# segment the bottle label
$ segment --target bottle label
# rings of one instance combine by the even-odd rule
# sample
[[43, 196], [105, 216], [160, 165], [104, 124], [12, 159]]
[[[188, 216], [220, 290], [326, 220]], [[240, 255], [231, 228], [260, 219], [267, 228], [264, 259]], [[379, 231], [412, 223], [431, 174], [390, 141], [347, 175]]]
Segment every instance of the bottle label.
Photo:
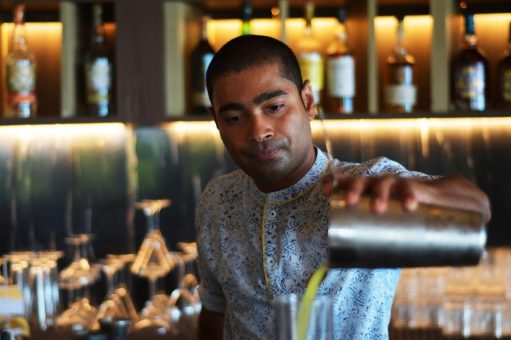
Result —
[[399, 85], [393, 84], [395, 85], [386, 85], [384, 95], [386, 103], [392, 105], [415, 105], [416, 101], [416, 87], [413, 85]]
[[[316, 52], [310, 53], [301, 53], [298, 58], [301, 70], [303, 80], [309, 80], [312, 88], [314, 92], [319, 92], [323, 89], [324, 83], [324, 69], [322, 56]], [[315, 102], [318, 103], [320, 98], [315, 98]]]
[[332, 97], [340, 98], [345, 97], [354, 97], [355, 93], [355, 67], [354, 58], [350, 55], [347, 55], [328, 59], [327, 65], [328, 95]]
[[511, 102], [511, 69], [507, 69], [504, 73], [502, 77], [502, 85], [503, 97], [506, 102]]
[[458, 96], [465, 99], [472, 99], [480, 96], [484, 96], [485, 86], [485, 78], [484, 65], [481, 63], [477, 63], [477, 64], [464, 67], [456, 74], [455, 79], [455, 90]]
[[411, 65], [403, 65], [395, 69], [393, 82], [399, 84], [406, 84], [410, 85], [413, 84], [413, 69]]
[[107, 102], [109, 99], [109, 94], [111, 86], [111, 66], [109, 60], [105, 57], [101, 57], [87, 64], [86, 69], [86, 79], [88, 98], [88, 103], [98, 103]]
[[30, 94], [34, 91], [35, 85], [35, 69], [34, 65], [30, 60], [26, 59], [20, 60], [15, 60], [7, 64], [7, 74], [9, 92], [16, 93], [27, 95]]
[[206, 75], [207, 69], [213, 58], [215, 54], [209, 53], [202, 56], [201, 70], [198, 70], [199, 74], [197, 76], [196, 83], [194, 86], [194, 91], [192, 101], [195, 106], [210, 107], [211, 105], [207, 91], [206, 80]]

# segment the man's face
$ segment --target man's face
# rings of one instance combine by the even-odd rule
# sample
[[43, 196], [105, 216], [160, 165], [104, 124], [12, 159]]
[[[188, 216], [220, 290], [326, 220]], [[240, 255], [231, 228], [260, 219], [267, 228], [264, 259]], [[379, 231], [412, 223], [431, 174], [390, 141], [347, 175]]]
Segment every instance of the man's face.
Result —
[[280, 76], [278, 63], [268, 63], [249, 68], [237, 73], [229, 73], [216, 79], [213, 84], [213, 108], [215, 120], [222, 139], [233, 160], [253, 179], [260, 190], [264, 192], [270, 192], [282, 189], [295, 183], [309, 170], [316, 158], [311, 137], [310, 122], [314, 117], [313, 100], [310, 88], [307, 82], [300, 92], [291, 81]]

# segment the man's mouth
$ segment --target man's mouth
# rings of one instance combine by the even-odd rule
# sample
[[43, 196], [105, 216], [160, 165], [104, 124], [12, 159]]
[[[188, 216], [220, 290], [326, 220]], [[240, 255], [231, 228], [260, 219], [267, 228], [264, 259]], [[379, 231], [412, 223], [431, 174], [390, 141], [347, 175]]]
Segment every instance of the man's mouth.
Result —
[[268, 148], [255, 153], [254, 154], [254, 158], [258, 161], [268, 161], [273, 159], [278, 156], [279, 152], [280, 154], [280, 149], [278, 148]]

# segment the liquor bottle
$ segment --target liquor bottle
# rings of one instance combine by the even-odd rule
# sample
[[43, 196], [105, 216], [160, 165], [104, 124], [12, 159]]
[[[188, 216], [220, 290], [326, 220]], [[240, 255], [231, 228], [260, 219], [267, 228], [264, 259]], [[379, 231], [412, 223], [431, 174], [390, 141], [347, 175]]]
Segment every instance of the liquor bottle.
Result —
[[37, 102], [37, 98], [35, 93], [36, 71], [36, 64], [35, 57], [28, 48], [24, 20], [24, 16], [25, 6], [22, 4], [18, 4], [13, 7], [14, 25], [12, 35], [11, 49], [6, 58], [7, 98], [6, 116], [24, 118], [36, 116]]
[[313, 34], [312, 29], [312, 21], [314, 14], [314, 5], [311, 1], [307, 1], [305, 5], [305, 16], [306, 24], [297, 46], [297, 56], [300, 66], [303, 80], [309, 80], [312, 88], [315, 103], [317, 107], [320, 107], [322, 103], [322, 92], [324, 85], [324, 62], [320, 47], [320, 43]]
[[463, 45], [461, 50], [453, 59], [452, 65], [451, 88], [452, 102], [454, 109], [468, 111], [483, 111], [486, 109], [488, 88], [488, 65], [485, 57], [477, 47], [477, 40], [474, 27], [474, 19], [472, 13], [465, 15], [465, 28]]
[[250, 35], [251, 33], [251, 28], [250, 21], [252, 17], [253, 8], [251, 0], [245, 0], [243, 1], [242, 10], [242, 20], [241, 35]]
[[92, 26], [91, 40], [89, 48], [85, 55], [84, 68], [86, 115], [103, 117], [108, 116], [113, 114], [113, 64], [111, 56], [106, 44], [105, 34], [103, 28], [103, 8], [99, 3], [92, 6]]
[[198, 44], [193, 50], [191, 54], [192, 91], [192, 113], [207, 113], [208, 109], [211, 105], [208, 95], [206, 85], [206, 71], [214, 55], [214, 51], [208, 40], [207, 31], [207, 24], [210, 17], [203, 16], [201, 20], [201, 38]]
[[327, 89], [328, 111], [332, 113], [344, 113], [349, 114], [353, 112], [354, 108], [353, 104], [355, 93], [355, 62], [353, 53], [347, 46], [347, 42], [348, 38], [345, 24], [346, 12], [343, 8], [338, 11], [338, 29], [335, 36], [335, 40], [327, 47]]
[[413, 81], [415, 60], [413, 56], [409, 54], [403, 44], [404, 37], [403, 16], [399, 16], [396, 34], [396, 45], [391, 55], [387, 58], [386, 67], [384, 74], [384, 106], [386, 111], [394, 112], [407, 113], [412, 112], [416, 102], [417, 91]]
[[508, 46], [502, 55], [498, 63], [497, 68], [497, 83], [498, 89], [497, 93], [498, 97], [498, 102], [497, 104], [499, 108], [503, 108], [511, 110], [511, 22], [509, 25]]

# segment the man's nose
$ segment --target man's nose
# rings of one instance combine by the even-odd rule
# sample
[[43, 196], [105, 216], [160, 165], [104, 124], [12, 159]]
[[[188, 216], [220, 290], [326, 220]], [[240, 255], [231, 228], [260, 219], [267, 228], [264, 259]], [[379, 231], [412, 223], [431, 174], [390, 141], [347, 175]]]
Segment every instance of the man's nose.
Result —
[[272, 126], [271, 120], [262, 115], [256, 115], [252, 117], [250, 136], [250, 141], [260, 142], [271, 139], [274, 133], [273, 124]]

